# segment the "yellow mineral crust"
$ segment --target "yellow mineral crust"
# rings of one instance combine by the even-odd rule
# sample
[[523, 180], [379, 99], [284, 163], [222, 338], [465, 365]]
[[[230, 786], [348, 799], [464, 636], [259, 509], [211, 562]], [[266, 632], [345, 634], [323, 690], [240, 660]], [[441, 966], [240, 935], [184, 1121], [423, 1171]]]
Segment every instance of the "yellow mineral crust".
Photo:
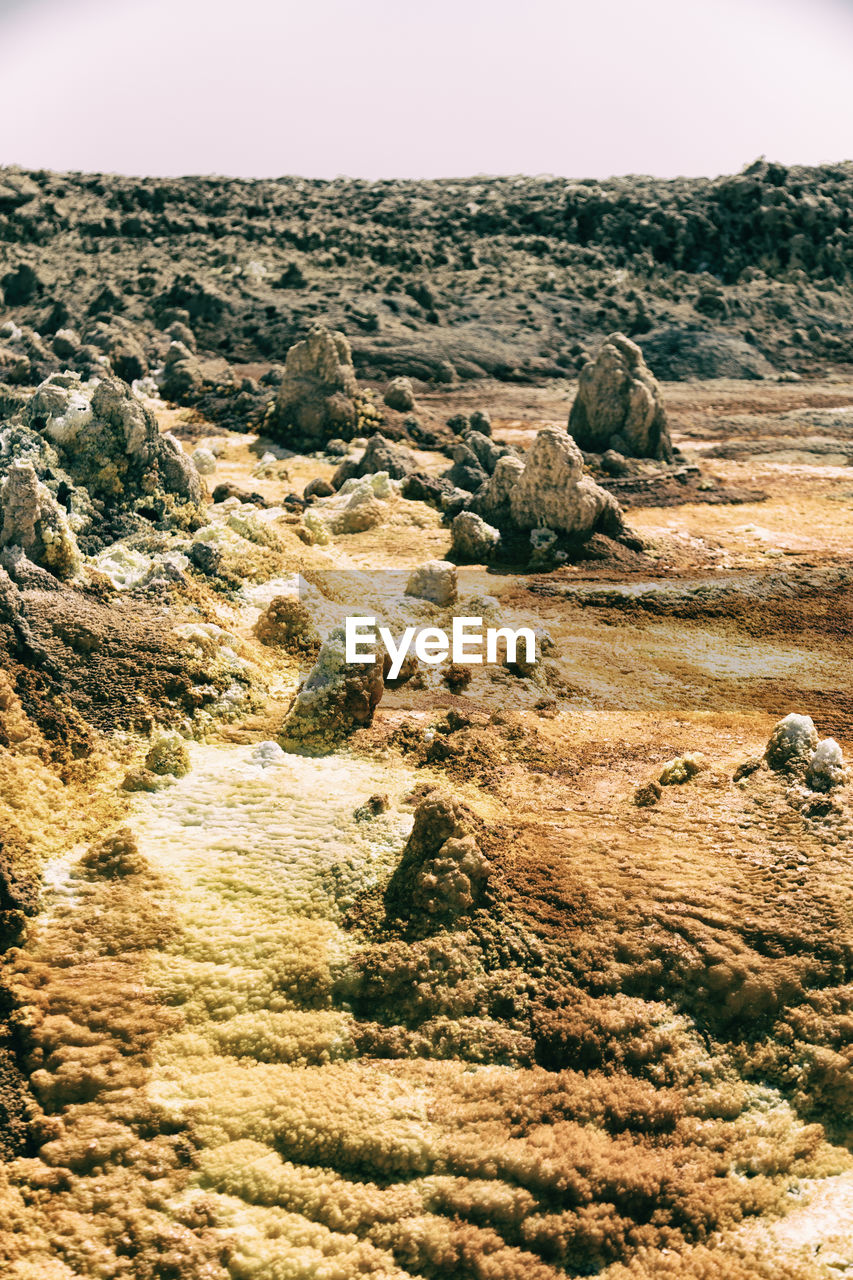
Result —
[[[421, 776], [350, 755], [312, 759], [290, 755], [262, 767], [247, 746], [190, 746], [190, 772], [167, 790], [135, 799], [129, 827], [103, 837], [90, 854], [56, 863], [48, 905], [26, 946], [13, 955], [9, 975], [37, 1105], [38, 1153], [7, 1164], [0, 1180], [0, 1257], [11, 1280], [161, 1280], [347, 1280], [362, 1275], [394, 1280], [433, 1274], [512, 1280], [554, 1280], [595, 1257], [609, 1280], [647, 1280], [659, 1276], [751, 1280], [822, 1275], [805, 1256], [786, 1272], [773, 1269], [743, 1225], [751, 1215], [784, 1213], [791, 1180], [806, 1174], [833, 1182], [849, 1162], [816, 1125], [804, 1124], [774, 1089], [739, 1080], [682, 1016], [625, 996], [619, 1017], [657, 1025], [668, 1084], [616, 1069], [579, 1071], [358, 1056], [356, 1018], [346, 1002], [360, 941], [343, 916], [365, 887], [383, 884], [399, 859], [412, 823], [402, 797]], [[451, 937], [472, 1002], [484, 977], [466, 953], [464, 937]], [[391, 808], [368, 824], [353, 818], [364, 797], [387, 791]]]
[[[190, 746], [191, 772], [166, 791], [135, 799], [129, 820], [48, 863], [46, 908], [6, 968], [33, 1093], [37, 1153], [8, 1163], [0, 1175], [0, 1258], [10, 1279], [246, 1280], [473, 1275], [499, 1280], [554, 1280], [594, 1259], [608, 1280], [702, 1277], [706, 1280], [803, 1280], [829, 1275], [807, 1243], [791, 1245], [783, 1230], [794, 1184], [811, 1178], [828, 1204], [835, 1189], [848, 1201], [848, 1159], [771, 1088], [743, 1080], [685, 1019], [663, 1004], [620, 995], [593, 1008], [627, 1047], [648, 1041], [651, 1079], [616, 1069], [581, 1071], [358, 1056], [358, 1021], [346, 1001], [361, 942], [343, 918], [363, 890], [382, 885], [399, 861], [412, 821], [400, 798], [425, 775], [347, 755], [314, 760], [291, 755], [263, 768], [248, 747]], [[431, 945], [424, 997], [465, 1029], [458, 1010], [476, 1011], [485, 976], [463, 933]], [[35, 754], [26, 767], [45, 817], [62, 793]], [[390, 810], [367, 824], [353, 818], [366, 796], [382, 791], [390, 794]], [[395, 942], [387, 963], [405, 976], [406, 948]]]

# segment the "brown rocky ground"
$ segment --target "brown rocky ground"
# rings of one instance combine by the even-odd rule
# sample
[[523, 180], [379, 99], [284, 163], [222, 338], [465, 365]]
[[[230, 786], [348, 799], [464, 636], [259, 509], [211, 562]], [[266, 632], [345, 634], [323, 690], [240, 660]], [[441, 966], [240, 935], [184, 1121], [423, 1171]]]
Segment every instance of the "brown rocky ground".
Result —
[[[0, 1050], [5, 1165], [0, 1176], [0, 1257], [13, 1280], [107, 1277], [494, 1277], [606, 1276], [821, 1280], [853, 1272], [851, 1199], [853, 920], [850, 785], [822, 796], [762, 765], [734, 780], [740, 766], [761, 756], [774, 722], [799, 710], [853, 753], [853, 699], [849, 687], [853, 478], [848, 455], [853, 383], [665, 383], [674, 441], [715, 485], [625, 508], [646, 549], [527, 576], [476, 566], [459, 571], [460, 597], [495, 596], [502, 620], [547, 627], [554, 644], [532, 676], [507, 667], [472, 669], [468, 685], [388, 689], [371, 724], [324, 761], [290, 757], [263, 783], [244, 763], [257, 741], [275, 737], [300, 672], [296, 660], [258, 644], [237, 589], [190, 570], [171, 596], [140, 602], [81, 600], [71, 628], [34, 592], [27, 615], [58, 674], [43, 690], [87, 729], [86, 748], [69, 761], [51, 743], [68, 738], [14, 667], [1, 701], [5, 893], [20, 945], [5, 958], [7, 1036]], [[384, 913], [384, 888], [399, 856], [414, 795], [435, 786], [461, 797], [492, 870], [486, 899], [468, 916], [448, 922], [402, 924]], [[450, 536], [435, 509], [398, 499], [374, 527], [307, 547], [283, 518], [273, 540], [231, 552], [238, 584], [300, 572], [329, 595], [350, 590], [354, 571], [380, 592], [384, 576], [446, 554]], [[141, 762], [151, 721], [186, 717], [205, 674], [167, 634], [178, 617], [220, 623], [256, 670], [254, 704], [191, 742], [192, 772], [161, 795], [132, 798], [118, 786], [127, 766]], [[488, 406], [497, 438], [524, 445], [544, 422], [566, 422], [569, 386], [487, 383], [421, 394], [419, 419], [439, 426], [450, 414]], [[252, 475], [267, 443], [226, 431], [216, 476], [275, 502], [336, 465], [329, 457], [286, 457], [265, 475]], [[673, 757], [701, 752], [705, 766], [645, 808], [633, 798]], [[102, 852], [80, 864], [84, 851], [126, 823], [139, 846], [122, 875]], [[161, 410], [161, 423], [192, 447], [213, 430], [187, 410]], [[379, 790], [389, 795], [388, 815], [356, 822], [352, 811]], [[41, 913], [26, 898], [47, 868]], [[423, 451], [423, 468], [437, 474], [447, 459]], [[84, 622], [102, 647], [80, 654]]]

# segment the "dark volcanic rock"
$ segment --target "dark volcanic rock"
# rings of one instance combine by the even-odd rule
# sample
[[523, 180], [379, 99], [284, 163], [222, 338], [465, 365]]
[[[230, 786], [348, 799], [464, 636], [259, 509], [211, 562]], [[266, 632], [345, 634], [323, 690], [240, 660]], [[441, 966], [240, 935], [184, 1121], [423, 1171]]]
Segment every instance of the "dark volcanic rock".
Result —
[[727, 378], [734, 379], [758, 379], [774, 376], [774, 368], [762, 353], [744, 340], [728, 334], [696, 329], [688, 329], [672, 326], [643, 335], [643, 350], [646, 358], [659, 378], [670, 381], [685, 381], [692, 378], [701, 379]]
[[401, 488], [402, 496], [410, 500], [422, 501], [439, 509], [442, 509], [442, 499], [453, 493], [454, 487], [450, 481], [431, 476], [420, 472], [414, 472], [404, 478]]
[[[6, 258], [0, 279], [7, 314], [17, 328], [46, 336], [69, 327], [81, 335], [81, 348], [63, 359], [81, 373], [110, 351], [89, 341], [87, 327], [104, 323], [115, 335], [117, 318], [133, 331], [151, 368], [163, 366], [163, 332], [176, 322], [193, 329], [200, 359], [280, 366], [289, 348], [314, 324], [353, 334], [354, 371], [383, 382], [400, 376], [438, 385], [485, 375], [517, 383], [567, 375], [613, 331], [650, 336], [647, 355], [658, 377], [735, 376], [734, 367], [753, 369], [741, 341], [776, 367], [811, 374], [853, 360], [853, 164], [788, 167], [761, 161], [735, 175], [712, 179], [618, 178], [602, 182], [518, 177], [404, 182], [136, 178], [0, 169], [0, 215]], [[256, 428], [269, 399], [238, 407], [224, 386], [201, 410]], [[16, 346], [18, 376], [32, 386], [59, 366]], [[692, 332], [688, 353], [657, 337], [669, 329]], [[264, 276], [240, 268], [255, 257], [269, 264]]]
[[403, 446], [391, 442], [378, 433], [371, 437], [360, 459], [346, 458], [334, 473], [332, 484], [337, 490], [350, 478], [386, 471], [391, 479], [401, 479], [416, 469], [417, 462], [413, 454]]

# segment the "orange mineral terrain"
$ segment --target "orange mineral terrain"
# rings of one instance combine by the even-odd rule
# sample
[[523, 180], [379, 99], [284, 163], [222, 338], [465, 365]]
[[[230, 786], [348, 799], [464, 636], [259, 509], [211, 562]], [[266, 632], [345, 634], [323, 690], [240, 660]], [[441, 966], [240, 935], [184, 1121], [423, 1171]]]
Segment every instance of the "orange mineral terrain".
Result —
[[[241, 432], [162, 399], [155, 379], [55, 373], [7, 407], [0, 586], [0, 799], [2, 803], [0, 1049], [0, 1272], [5, 1280], [545, 1280], [594, 1275], [606, 1280], [832, 1280], [853, 1273], [853, 828], [846, 760], [853, 750], [853, 384], [844, 372], [808, 379], [656, 383], [621, 334], [573, 380], [414, 384], [414, 420], [383, 402], [384, 383], [351, 380], [345, 338], [316, 329], [292, 356], [264, 420]], [[360, 664], [345, 651], [347, 616], [442, 632], [459, 616], [535, 635], [535, 656], [502, 640], [496, 661], [408, 653], [394, 680], [382, 649]], [[589, 436], [611, 359], [648, 391], [649, 453], [618, 423], [602, 447]], [[287, 398], [325, 362], [336, 380], [323, 405], [335, 431]], [[170, 367], [190, 363], [188, 334], [174, 333]]]

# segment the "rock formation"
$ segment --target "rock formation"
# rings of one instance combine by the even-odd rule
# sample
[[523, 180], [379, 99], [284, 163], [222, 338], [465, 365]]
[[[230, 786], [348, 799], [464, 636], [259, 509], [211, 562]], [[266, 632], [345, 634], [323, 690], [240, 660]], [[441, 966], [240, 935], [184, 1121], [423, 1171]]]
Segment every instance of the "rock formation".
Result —
[[506, 527], [514, 523], [510, 502], [510, 496], [524, 471], [525, 465], [521, 458], [509, 455], [497, 461], [494, 471], [486, 484], [477, 493], [471, 507], [486, 520], [500, 527]]
[[95, 843], [80, 860], [79, 868], [85, 874], [106, 879], [123, 879], [130, 876], [145, 874], [149, 869], [148, 863], [140, 852], [135, 836], [129, 827], [124, 826]]
[[294, 442], [308, 448], [321, 446], [331, 437], [353, 438], [357, 427], [359, 393], [349, 344], [343, 333], [330, 331], [320, 326], [314, 326], [305, 340], [296, 343], [288, 350], [284, 372], [268, 427], [269, 433], [284, 442]]
[[490, 874], [490, 865], [471, 832], [464, 807], [448, 795], [432, 791], [416, 808], [414, 824], [401, 860], [389, 883], [385, 900], [390, 914], [406, 917], [451, 918], [467, 913], [479, 903]]
[[254, 626], [254, 634], [263, 645], [280, 648], [294, 655], [316, 657], [320, 646], [320, 635], [315, 625], [310, 611], [304, 602], [295, 597], [282, 595], [274, 597], [261, 614]]
[[777, 723], [766, 748], [765, 757], [770, 768], [777, 771], [792, 768], [805, 768], [814, 753], [818, 743], [818, 736], [813, 720], [808, 716], [795, 713], [790, 713]]
[[498, 461], [505, 456], [517, 456], [514, 449], [510, 446], [497, 444], [488, 434], [475, 430], [469, 430], [464, 437], [464, 442], [467, 447], [475, 456], [481, 468], [489, 475], [493, 474]]
[[452, 536], [452, 554], [464, 563], [483, 563], [490, 559], [500, 543], [500, 532], [473, 511], [463, 511], [454, 518], [451, 528]]
[[355, 728], [369, 725], [383, 692], [383, 654], [379, 653], [374, 661], [369, 663], [346, 663], [344, 628], [338, 627], [333, 630], [323, 644], [316, 663], [298, 693], [286, 716], [281, 733], [284, 746], [303, 747], [313, 750], [331, 749], [337, 741]]
[[441, 607], [446, 607], [455, 602], [457, 595], [457, 575], [455, 566], [449, 562], [432, 560], [414, 569], [409, 576], [406, 587], [407, 595], [432, 602]]
[[790, 713], [776, 724], [766, 749], [764, 758], [771, 769], [777, 772], [791, 774], [814, 791], [827, 792], [845, 784], [848, 778], [841, 747], [833, 737], [820, 740], [812, 718], [803, 714]]
[[332, 482], [334, 489], [340, 489], [347, 480], [384, 471], [391, 479], [401, 479], [416, 469], [417, 461], [409, 449], [388, 440], [377, 432], [369, 438], [366, 448], [359, 458], [346, 458], [339, 466], [333, 475]]
[[197, 470], [174, 437], [161, 435], [154, 416], [125, 383], [115, 378], [105, 378], [96, 385], [82, 384], [77, 375], [53, 375], [40, 385], [28, 405], [24, 417], [26, 425], [43, 436], [56, 450], [62, 465], [76, 484], [110, 507], [130, 507], [140, 501], [149, 504], [168, 495], [182, 503], [200, 504], [206, 491]]
[[181, 403], [189, 401], [201, 392], [203, 381], [203, 376], [200, 364], [195, 354], [181, 341], [177, 340], [172, 342], [166, 357], [161, 388], [162, 393], [166, 398]]
[[621, 333], [615, 333], [605, 342], [595, 361], [587, 363], [580, 371], [577, 394], [569, 416], [569, 431], [582, 450], [601, 453], [611, 449], [626, 456], [651, 458], [669, 462], [673, 456], [665, 412], [658, 384], [645, 362], [640, 347]]
[[[486, 522], [481, 528], [475, 521], [455, 515], [453, 553], [460, 559], [484, 559], [490, 544], [492, 552], [498, 548], [494, 534], [508, 535], [532, 532], [530, 553], [544, 563], [549, 554], [568, 554], [558, 543], [583, 544], [595, 533], [616, 536], [624, 532], [621, 509], [616, 499], [585, 474], [582, 453], [565, 429], [551, 424], [539, 431], [524, 460], [511, 451], [491, 459], [495, 468], [466, 505], [465, 515], [473, 514]], [[480, 436], [483, 445], [492, 446], [492, 441]]]
[[20, 547], [29, 559], [60, 578], [74, 577], [81, 564], [81, 556], [66, 514], [38, 478], [31, 463], [25, 462], [11, 465], [0, 493], [0, 506], [2, 510], [2, 524], [0, 528], [0, 547]]
[[705, 758], [701, 753], [689, 753], [669, 760], [663, 767], [658, 779], [660, 786], [682, 785], [697, 776], [707, 765]]
[[848, 772], [845, 766], [841, 747], [835, 739], [827, 738], [819, 742], [810, 760], [806, 773], [806, 784], [815, 791], [828, 791], [845, 783], [848, 778]]
[[523, 469], [512, 484], [503, 473], [500, 482], [506, 486], [513, 523], [520, 529], [548, 528], [583, 538], [595, 532], [616, 533], [622, 530], [621, 510], [615, 499], [583, 472], [583, 460], [580, 450], [565, 430], [556, 426], [547, 426], [538, 433], [528, 454]]
[[465, 442], [458, 442], [453, 449], [453, 466], [443, 474], [443, 478], [450, 482], [454, 487], [471, 492], [476, 492], [486, 482], [488, 474], [482, 465], [473, 449]]
[[171, 775], [175, 777], [184, 777], [190, 770], [191, 764], [186, 742], [176, 733], [166, 733], [157, 737], [150, 747], [145, 759], [145, 767], [153, 773], [160, 775]]
[[399, 376], [390, 380], [386, 387], [384, 394], [384, 402], [388, 407], [401, 412], [407, 412], [412, 410], [415, 404], [414, 391], [410, 379], [404, 376]]

